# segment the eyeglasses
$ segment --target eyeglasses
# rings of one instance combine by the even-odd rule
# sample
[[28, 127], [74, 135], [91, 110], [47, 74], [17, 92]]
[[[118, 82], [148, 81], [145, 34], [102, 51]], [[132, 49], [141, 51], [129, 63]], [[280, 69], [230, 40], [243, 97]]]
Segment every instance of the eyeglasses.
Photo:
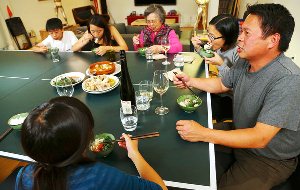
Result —
[[153, 23], [154, 24], [158, 22], [158, 20], [156, 19], [154, 20], [146, 20], [146, 23], [149, 24]]
[[210, 33], [208, 33], [208, 36], [211, 41], [213, 41], [217, 39], [223, 38], [223, 36], [215, 37]]

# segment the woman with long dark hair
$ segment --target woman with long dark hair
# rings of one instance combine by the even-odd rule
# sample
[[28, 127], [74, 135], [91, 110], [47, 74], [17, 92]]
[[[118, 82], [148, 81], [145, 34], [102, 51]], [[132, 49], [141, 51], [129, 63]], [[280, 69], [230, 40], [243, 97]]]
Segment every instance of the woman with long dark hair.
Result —
[[91, 18], [89, 22], [88, 29], [73, 47], [73, 51], [78, 51], [80, 50], [85, 51], [89, 51], [93, 50], [96, 54], [100, 55], [104, 55], [107, 51], [113, 51], [117, 52], [121, 50], [128, 50], [128, 47], [126, 43], [123, 38], [118, 31], [114, 26], [108, 24], [108, 22], [107, 17], [98, 14], [94, 14]]
[[24, 150], [27, 155], [36, 161], [36, 163], [31, 164], [20, 170], [16, 181], [16, 189], [21, 190], [61, 190], [72, 189], [72, 190], [81, 189], [167, 189], [160, 177], [155, 171], [144, 159], [138, 150], [137, 141], [133, 141], [124, 133], [121, 138], [125, 138], [125, 142], [118, 144], [122, 147], [128, 148], [128, 156], [134, 163], [141, 177], [129, 175], [114, 168], [101, 163], [90, 160], [86, 155], [86, 151], [93, 137], [93, 127], [94, 123], [92, 115], [88, 108], [80, 101], [71, 97], [57, 97], [43, 104], [32, 110], [22, 125], [21, 138], [21, 142]]

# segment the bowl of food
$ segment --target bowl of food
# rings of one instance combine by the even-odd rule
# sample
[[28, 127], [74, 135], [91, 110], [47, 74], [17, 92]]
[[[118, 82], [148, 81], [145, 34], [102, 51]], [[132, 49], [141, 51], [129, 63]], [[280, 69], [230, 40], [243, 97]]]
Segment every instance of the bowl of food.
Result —
[[8, 120], [8, 125], [14, 129], [20, 130], [24, 121], [25, 120], [29, 113], [25, 112], [26, 113], [20, 113], [13, 116]]
[[95, 135], [95, 139], [91, 142], [90, 146], [90, 150], [97, 155], [102, 156], [100, 157], [105, 157], [109, 155], [113, 150], [115, 142], [114, 143], [115, 138], [112, 134], [108, 133], [103, 133]]
[[116, 68], [115, 69], [115, 64], [114, 62], [106, 61], [100, 61], [102, 62], [97, 62], [90, 65], [89, 68], [89, 73], [93, 74], [94, 75], [99, 75], [108, 74], [106, 75], [110, 74], [114, 73], [114, 72]]
[[211, 44], [207, 43], [209, 44], [205, 44], [203, 49], [202, 47], [199, 52], [200, 56], [208, 58], [214, 57], [214, 55]]
[[198, 97], [194, 95], [183, 95], [177, 98], [177, 103], [181, 109], [183, 109], [185, 112], [190, 113], [194, 112], [202, 103], [202, 100]]
[[140, 54], [140, 55], [145, 56], [145, 54], [146, 48], [139, 48], [138, 51]]

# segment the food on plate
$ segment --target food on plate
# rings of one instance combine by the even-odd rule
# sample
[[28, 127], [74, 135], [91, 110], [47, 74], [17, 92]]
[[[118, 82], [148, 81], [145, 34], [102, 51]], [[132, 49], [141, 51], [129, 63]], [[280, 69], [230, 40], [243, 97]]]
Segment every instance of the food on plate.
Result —
[[204, 48], [201, 48], [199, 52], [199, 54], [203, 57], [209, 58], [214, 57], [214, 54], [212, 49], [210, 48], [212, 48], [212, 44], [208, 43], [204, 45]]
[[93, 76], [88, 79], [84, 81], [83, 86], [87, 91], [104, 91], [114, 86], [116, 82], [114, 79], [109, 77], [110, 76], [104, 75], [99, 75], [97, 76]]
[[180, 105], [184, 107], [198, 107], [199, 105], [198, 101], [195, 99], [194, 100], [189, 98], [184, 99], [183, 101], [179, 102]]
[[28, 115], [30, 113], [24, 112], [26, 113], [21, 113], [13, 116], [8, 120], [8, 124], [14, 129], [21, 129], [22, 125], [22, 124]]
[[108, 61], [103, 61], [101, 62], [97, 62], [91, 65], [90, 64], [89, 71], [90, 73], [95, 75], [112, 74], [115, 70], [115, 63]]
[[140, 55], [145, 56], [145, 54], [146, 48], [139, 48], [138, 51], [140, 54]]
[[67, 86], [77, 83], [80, 79], [80, 77], [75, 76], [69, 77], [71, 76], [61, 76], [63, 77], [58, 77], [54, 80], [53, 81], [53, 85], [56, 86]]

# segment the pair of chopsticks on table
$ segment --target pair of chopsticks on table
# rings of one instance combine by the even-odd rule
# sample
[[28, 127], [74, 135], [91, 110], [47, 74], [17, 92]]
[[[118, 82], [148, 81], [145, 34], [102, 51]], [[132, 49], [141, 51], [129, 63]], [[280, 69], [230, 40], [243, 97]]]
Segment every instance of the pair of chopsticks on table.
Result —
[[1, 140], [5, 138], [3, 137], [7, 137], [5, 136], [7, 135], [14, 129], [11, 127], [9, 128], [5, 131], [5, 132], [0, 135], [0, 141], [3, 141]]
[[[142, 139], [156, 137], [160, 136], [159, 132], [151, 132], [153, 133], [148, 133], [140, 135], [130, 137], [132, 141], [133, 140]], [[123, 142], [126, 140], [124, 139], [119, 139], [115, 140], [110, 141], [112, 142]]]

